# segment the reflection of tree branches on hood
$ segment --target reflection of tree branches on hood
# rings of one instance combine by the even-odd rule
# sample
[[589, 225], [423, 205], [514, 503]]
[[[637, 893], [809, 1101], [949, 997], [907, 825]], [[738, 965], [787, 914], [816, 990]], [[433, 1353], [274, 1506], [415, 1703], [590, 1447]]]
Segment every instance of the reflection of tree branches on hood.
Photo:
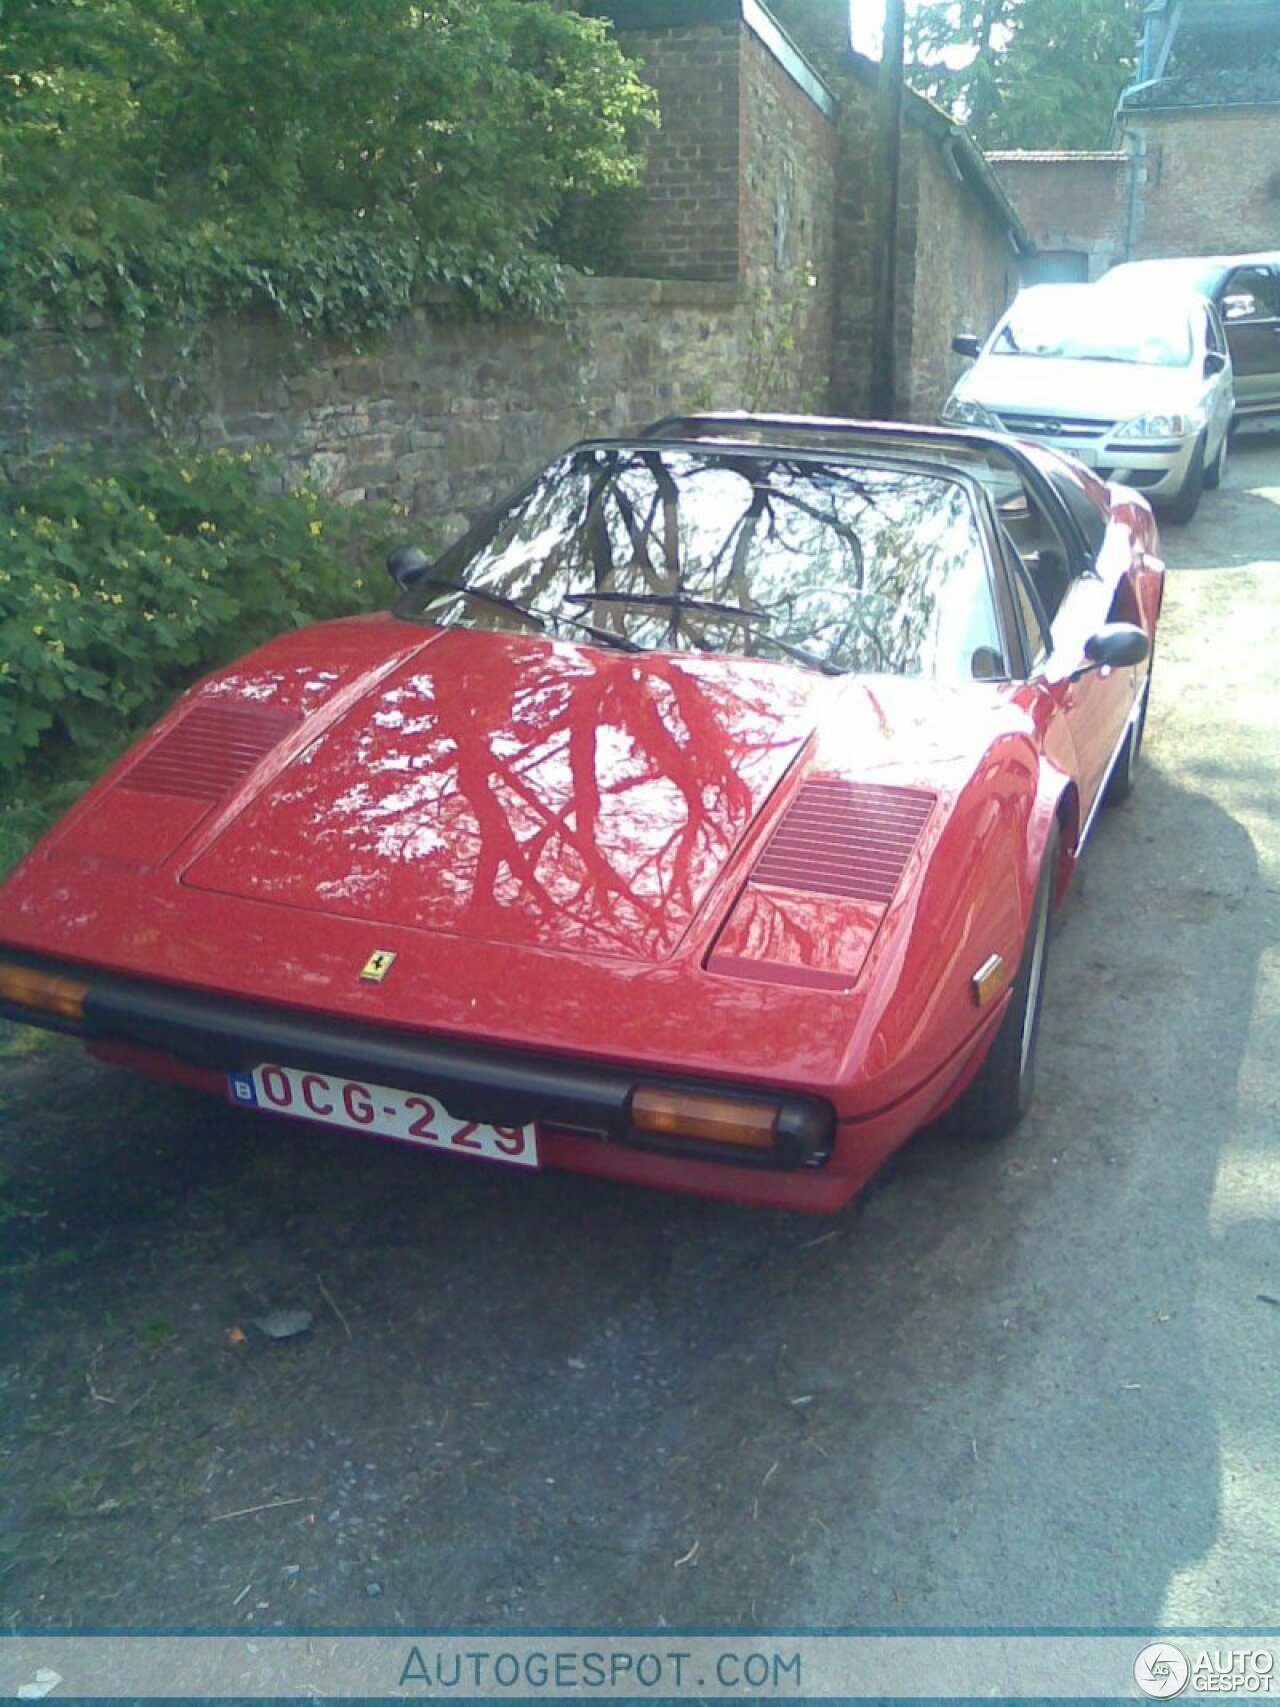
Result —
[[[443, 672], [437, 686], [441, 719], [454, 736], [452, 801], [476, 823], [475, 849], [470, 871], [453, 867], [470, 892], [465, 906], [475, 917], [506, 890], [504, 866], [517, 886], [513, 907], [546, 918], [571, 918], [597, 938], [630, 948], [638, 932], [650, 948], [665, 949], [672, 915], [693, 911], [709, 864], [720, 865], [749, 825], [756, 807], [751, 772], [794, 738], [772, 715], [761, 716], [755, 742], [751, 701], [661, 657], [603, 672], [563, 678], [563, 693], [549, 699], [547, 678], [535, 681], [512, 659], [495, 660], [493, 668], [510, 678], [497, 697], [511, 713], [497, 724], [473, 716], [467, 680]], [[629, 737], [632, 775], [609, 772], [599, 753], [603, 733]], [[637, 789], [659, 790], [647, 813], [641, 802], [629, 816], [634, 828], [623, 834], [617, 807], [622, 796]], [[527, 735], [516, 754], [502, 751], [502, 733], [521, 726]], [[607, 831], [601, 821], [613, 807]]]
[[[467, 713], [466, 681], [443, 672], [438, 687], [440, 710], [455, 733], [457, 794], [476, 821], [479, 840], [468, 908], [475, 915], [500, 892], [500, 869], [505, 865], [519, 886], [519, 903], [548, 918], [573, 909], [575, 900], [612, 898], [608, 916], [620, 905], [630, 911], [632, 919], [619, 925], [620, 941], [635, 925], [637, 914], [648, 935], [661, 934], [662, 914], [661, 897], [646, 906], [625, 876], [621, 876], [602, 858], [594, 834], [594, 815], [598, 801], [594, 756], [594, 723], [579, 714], [581, 708], [572, 692], [543, 724], [541, 746], [548, 753], [567, 741], [574, 785], [561, 805], [550, 792], [524, 777], [510, 758], [494, 750], [493, 731], [482, 728]], [[576, 896], [554, 893], [538, 872], [549, 850], [554, 878], [563, 882], [575, 865], [581, 877]], [[539, 827], [522, 839], [516, 834], [509, 802], [514, 798], [523, 805]], [[592, 749], [587, 763], [581, 751], [574, 755], [574, 726], [588, 728]], [[512, 705], [518, 694], [517, 670], [512, 670]], [[590, 815], [585, 826], [577, 810], [583, 800]], [[598, 916], [592, 921], [598, 930], [605, 922]]]

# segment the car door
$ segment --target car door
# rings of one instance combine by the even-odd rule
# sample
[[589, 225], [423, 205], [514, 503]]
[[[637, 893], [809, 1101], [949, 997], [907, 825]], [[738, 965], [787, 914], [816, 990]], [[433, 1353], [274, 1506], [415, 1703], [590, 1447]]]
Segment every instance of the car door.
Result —
[[1100, 798], [1103, 784], [1123, 738], [1140, 685], [1135, 670], [1083, 669], [1086, 641], [1111, 619], [1119, 585], [1132, 563], [1132, 539], [1126, 527], [1105, 517], [1080, 486], [1087, 475], [1076, 476], [1060, 459], [1041, 459], [1051, 492], [1060, 501], [1051, 507], [1030, 494], [1038, 537], [1015, 543], [1042, 612], [1045, 645], [1032, 665], [1031, 677], [1051, 699], [1069, 734], [1080, 801], [1081, 823], [1087, 825]]
[[[1212, 464], [1224, 436], [1229, 430], [1235, 403], [1234, 377], [1225, 329], [1217, 309], [1210, 301], [1206, 300], [1201, 314], [1203, 351], [1197, 351], [1197, 358], [1203, 362], [1205, 371], [1206, 461]], [[1221, 372], [1210, 372], [1208, 358], [1215, 355], [1221, 356], [1227, 364]]]
[[1236, 411], [1246, 414], [1280, 406], [1280, 277], [1275, 266], [1253, 263], [1236, 268], [1227, 278], [1220, 294], [1220, 305], [1235, 375]]

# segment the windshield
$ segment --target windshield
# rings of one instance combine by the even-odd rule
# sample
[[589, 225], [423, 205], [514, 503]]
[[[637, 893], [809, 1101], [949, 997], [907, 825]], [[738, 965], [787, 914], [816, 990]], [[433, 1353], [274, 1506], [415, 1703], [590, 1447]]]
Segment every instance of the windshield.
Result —
[[1129, 298], [1116, 291], [1100, 297], [1091, 287], [1072, 294], [1029, 295], [1016, 301], [992, 345], [991, 354], [1096, 361], [1160, 367], [1187, 366], [1193, 353], [1186, 309], [1145, 296]]
[[454, 626], [542, 631], [558, 637], [636, 650], [700, 651], [783, 659], [828, 672], [862, 671], [970, 678], [1004, 673], [986, 557], [969, 490], [944, 472], [810, 460], [772, 450], [584, 446], [550, 466], [478, 539], [474, 533], [449, 550], [410, 591], [399, 613]]

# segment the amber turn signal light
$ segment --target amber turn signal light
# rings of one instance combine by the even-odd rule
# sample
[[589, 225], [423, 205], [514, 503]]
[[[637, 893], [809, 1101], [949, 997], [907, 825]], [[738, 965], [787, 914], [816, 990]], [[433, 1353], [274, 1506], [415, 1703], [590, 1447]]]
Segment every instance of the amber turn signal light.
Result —
[[74, 979], [19, 965], [0, 963], [0, 1000], [16, 1006], [78, 1022], [83, 1021], [85, 1000], [89, 990], [88, 984]]
[[774, 1149], [779, 1108], [774, 1104], [719, 1095], [641, 1087], [632, 1094], [630, 1112], [632, 1125], [637, 1131], [665, 1137], [708, 1141], [761, 1150]]
[[1004, 960], [1001, 955], [993, 952], [973, 976], [971, 986], [975, 1003], [980, 1007], [988, 1005], [1004, 989], [1007, 979]]

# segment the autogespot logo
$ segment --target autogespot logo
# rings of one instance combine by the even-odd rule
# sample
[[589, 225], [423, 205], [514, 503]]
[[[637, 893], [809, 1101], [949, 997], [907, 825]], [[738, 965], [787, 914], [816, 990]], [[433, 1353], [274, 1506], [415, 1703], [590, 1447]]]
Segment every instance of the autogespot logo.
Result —
[[1168, 1698], [1178, 1695], [1186, 1688], [1190, 1675], [1190, 1664], [1181, 1649], [1165, 1642], [1151, 1643], [1139, 1653], [1134, 1664], [1134, 1678], [1138, 1686], [1147, 1696], [1155, 1698]]

